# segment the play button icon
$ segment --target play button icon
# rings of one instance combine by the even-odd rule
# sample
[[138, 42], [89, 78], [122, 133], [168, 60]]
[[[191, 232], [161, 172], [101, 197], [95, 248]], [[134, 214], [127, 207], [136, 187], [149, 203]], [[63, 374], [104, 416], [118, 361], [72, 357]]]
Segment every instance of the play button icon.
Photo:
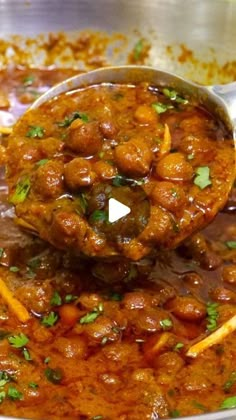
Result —
[[110, 198], [108, 201], [108, 221], [111, 223], [113, 223], [117, 221], [130, 213], [131, 211], [130, 207], [127, 206], [123, 204], [119, 201], [113, 198]]

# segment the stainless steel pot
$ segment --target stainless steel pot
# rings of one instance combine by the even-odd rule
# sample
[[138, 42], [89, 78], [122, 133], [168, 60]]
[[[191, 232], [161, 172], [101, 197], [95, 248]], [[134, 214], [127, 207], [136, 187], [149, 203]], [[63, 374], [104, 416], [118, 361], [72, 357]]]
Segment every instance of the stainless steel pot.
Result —
[[[161, 69], [174, 72], [182, 76], [204, 84], [213, 84], [224, 83], [236, 80], [236, 42], [236, 0], [206, 0], [202, 1], [196, 0], [102, 0], [33, 0], [29, 1], [21, 0], [0, 0], [0, 39], [10, 39], [13, 34], [35, 38], [42, 33], [63, 31], [67, 32], [80, 31], [88, 28], [103, 31], [111, 34], [115, 32], [123, 33], [127, 38], [122, 51], [112, 57], [108, 49], [107, 54], [107, 62], [111, 64], [126, 64], [127, 55], [140, 37], [144, 37], [151, 42], [150, 55], [144, 63]], [[236, 409], [226, 411], [184, 418], [187, 420], [236, 420]], [[14, 62], [14, 50], [9, 49], [7, 58], [0, 55], [0, 64], [6, 61], [10, 64]], [[33, 55], [31, 59], [34, 65], [43, 64], [43, 58]], [[72, 65], [81, 65], [72, 60]]]

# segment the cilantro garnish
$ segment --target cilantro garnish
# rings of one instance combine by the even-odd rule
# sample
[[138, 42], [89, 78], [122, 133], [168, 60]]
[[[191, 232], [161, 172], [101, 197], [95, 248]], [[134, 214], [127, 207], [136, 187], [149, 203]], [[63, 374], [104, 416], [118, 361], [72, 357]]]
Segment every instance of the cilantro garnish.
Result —
[[30, 190], [31, 185], [29, 177], [25, 177], [25, 178], [21, 180], [17, 183], [15, 191], [11, 197], [10, 198], [10, 203], [16, 205], [23, 202], [26, 198]]
[[178, 103], [187, 104], [188, 102], [188, 100], [182, 97], [173, 89], [164, 88], [163, 90], [163, 94], [170, 99]]
[[37, 383], [31, 382], [28, 384], [28, 387], [33, 389], [37, 389], [39, 386]]
[[177, 352], [184, 347], [184, 344], [182, 342], [178, 342], [178, 344], [177, 342], [173, 348], [173, 351]]
[[225, 392], [229, 392], [231, 388], [236, 382], [236, 371], [233, 371], [230, 376], [228, 380], [224, 383], [223, 388]]
[[134, 52], [134, 59], [137, 61], [140, 57], [142, 53], [144, 47], [144, 43], [143, 39], [139, 39], [141, 40], [138, 40], [134, 47], [133, 54]]
[[198, 167], [196, 170], [196, 175], [194, 180], [194, 184], [198, 186], [201, 189], [205, 189], [206, 187], [211, 185], [212, 183], [210, 179], [210, 169], [208, 166], [204, 166], [202, 167]]
[[91, 220], [95, 222], [99, 221], [100, 222], [107, 222], [108, 220], [108, 212], [103, 210], [95, 210], [91, 215]]
[[206, 326], [208, 331], [214, 331], [217, 327], [217, 320], [219, 316], [218, 310], [217, 309], [219, 305], [218, 303], [214, 303], [209, 302], [207, 305], [206, 310], [207, 308], [207, 318], [206, 318], [208, 322], [207, 326]]
[[49, 160], [50, 159], [42, 159], [38, 161], [38, 163], [37, 161], [35, 165], [39, 167], [40, 166], [42, 166], [46, 164]]
[[22, 352], [24, 357], [26, 361], [30, 361], [32, 360], [29, 350], [25, 347]]
[[70, 116], [66, 116], [64, 120], [60, 122], [58, 122], [58, 126], [61, 127], [69, 127], [73, 121], [77, 119], [81, 119], [84, 123], [86, 123], [90, 120], [89, 119], [87, 115], [87, 114], [79, 112], [75, 111], [77, 112], [71, 113], [73, 114], [69, 117]]
[[145, 182], [145, 180], [143, 179], [136, 180], [131, 178], [127, 178], [126, 176], [122, 175], [117, 175], [113, 178], [112, 183], [113, 185], [117, 187], [128, 185], [135, 186], [139, 186], [144, 184]]
[[16, 272], [20, 271], [20, 268], [16, 266], [11, 266], [10, 268], [9, 266], [9, 271], [12, 272], [16, 273]]
[[29, 86], [32, 85], [35, 80], [35, 76], [33, 75], [29, 75], [27, 76], [23, 79], [23, 83], [25, 86]]
[[53, 306], [60, 306], [62, 304], [62, 300], [60, 294], [56, 291], [54, 291], [53, 295], [50, 301], [50, 304]]
[[44, 325], [46, 327], [51, 327], [55, 325], [58, 320], [58, 316], [55, 312], [51, 311], [48, 315], [44, 316], [41, 321], [42, 325]]
[[59, 368], [52, 369], [48, 367], [45, 370], [45, 375], [48, 380], [54, 384], [59, 384], [61, 381], [63, 376], [62, 372], [63, 371]]
[[167, 329], [171, 328], [173, 325], [172, 320], [168, 318], [161, 320], [160, 323], [161, 326], [164, 330]]
[[222, 409], [226, 409], [235, 408], [236, 406], [236, 396], [232, 396], [227, 398], [221, 403], [220, 408]]
[[15, 400], [21, 400], [23, 398], [23, 394], [19, 391], [13, 386], [10, 385], [7, 392], [7, 395], [10, 399]]
[[0, 258], [2, 258], [4, 253], [4, 248], [1, 247], [0, 250]]
[[12, 347], [16, 348], [20, 348], [25, 347], [25, 346], [29, 341], [29, 339], [25, 334], [21, 333], [17, 334], [19, 335], [15, 335], [8, 337], [8, 340]]
[[103, 304], [101, 303], [97, 306], [99, 307], [94, 308], [93, 311], [90, 312], [85, 315], [79, 320], [80, 324], [86, 324], [94, 322], [102, 313], [103, 311]]
[[40, 126], [30, 126], [30, 127], [26, 135], [27, 137], [34, 138], [42, 138], [44, 136], [44, 132], [45, 132], [44, 128]]
[[75, 301], [78, 297], [78, 296], [71, 294], [67, 294], [64, 299], [65, 301], [65, 303], [69, 303]]
[[236, 249], [236, 241], [226, 241], [225, 243], [228, 248], [231, 249]]
[[159, 114], [163, 113], [170, 109], [173, 109], [174, 108], [173, 105], [166, 104], [159, 102], [157, 102], [152, 104], [152, 108]]

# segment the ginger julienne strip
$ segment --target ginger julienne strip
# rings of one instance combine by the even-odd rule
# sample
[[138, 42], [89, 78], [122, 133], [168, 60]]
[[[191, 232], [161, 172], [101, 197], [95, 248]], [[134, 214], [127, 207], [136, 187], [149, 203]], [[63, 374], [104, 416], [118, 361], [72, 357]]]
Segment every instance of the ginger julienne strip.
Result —
[[26, 308], [25, 308], [19, 300], [15, 298], [13, 294], [9, 289], [3, 280], [0, 277], [0, 295], [4, 301], [5, 301], [9, 308], [15, 315], [19, 320], [20, 322], [25, 323], [30, 319], [30, 315]]
[[224, 338], [236, 330], [236, 315], [235, 315], [227, 321], [219, 328], [201, 341], [195, 344], [189, 348], [186, 354], [186, 356], [194, 358], [204, 351], [208, 348], [223, 341]]

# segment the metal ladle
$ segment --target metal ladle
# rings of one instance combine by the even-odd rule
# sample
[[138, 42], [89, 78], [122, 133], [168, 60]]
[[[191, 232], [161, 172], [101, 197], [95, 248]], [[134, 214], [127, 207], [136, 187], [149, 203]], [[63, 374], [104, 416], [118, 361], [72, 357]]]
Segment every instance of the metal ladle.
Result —
[[[170, 73], [146, 66], [120, 66], [116, 67], [107, 67], [85, 73], [81, 73], [56, 85], [36, 100], [28, 111], [38, 108], [44, 103], [61, 94], [91, 85], [104, 83], [135, 84], [142, 82], [146, 82], [152, 86], [173, 88], [182, 96], [196, 100], [196, 103], [201, 105], [215, 115], [221, 121], [225, 124], [232, 135], [232, 148], [235, 148], [236, 134], [236, 82], [225, 85], [207, 86], [201, 86], [191, 82], [187, 81], [183, 78]], [[230, 167], [228, 180], [225, 183], [225, 187], [218, 200], [213, 203], [213, 209], [210, 220], [205, 221], [205, 224], [209, 223], [226, 202], [233, 184], [235, 177], [235, 156], [234, 159], [234, 164]], [[175, 246], [186, 237], [176, 236], [176, 241], [172, 244]]]

